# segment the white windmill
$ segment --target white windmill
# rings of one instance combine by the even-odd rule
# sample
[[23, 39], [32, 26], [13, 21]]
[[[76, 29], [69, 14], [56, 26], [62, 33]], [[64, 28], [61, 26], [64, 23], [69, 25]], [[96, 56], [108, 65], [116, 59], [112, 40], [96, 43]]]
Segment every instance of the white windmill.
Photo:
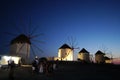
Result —
[[58, 53], [58, 57], [61, 59], [59, 60], [66, 61], [73, 61], [73, 51], [71, 47], [67, 44], [64, 44], [59, 48]]
[[68, 38], [68, 41], [69, 45], [65, 43], [65, 44], [62, 45], [59, 49], [58, 53], [58, 57], [60, 60], [67, 61], [73, 61], [74, 59], [74, 51], [75, 49], [79, 49], [79, 47], [76, 48], [75, 46], [77, 45], [76, 41], [73, 37], [69, 37], [71, 38]]
[[[28, 29], [27, 32], [28, 30], [27, 34], [26, 32], [21, 33], [23, 32], [19, 32], [21, 31], [17, 29], [17, 31], [21, 34], [19, 35], [15, 35], [15, 38], [11, 40], [10, 45], [10, 55], [19, 56], [21, 57], [23, 65], [24, 64], [31, 62], [30, 61], [30, 53], [31, 55], [31, 52], [34, 57], [38, 55], [35, 54], [35, 50], [34, 50], [36, 47], [38, 51], [39, 49], [39, 53], [43, 53], [43, 51], [33, 42], [37, 42], [38, 45], [38, 43], [42, 43], [44, 42], [35, 39], [35, 38], [41, 36], [39, 35], [44, 35], [40, 33], [41, 34], [35, 34], [35, 32], [37, 28], [38, 27], [36, 27], [30, 31], [31, 25], [31, 21], [29, 27], [28, 25]], [[10, 34], [11, 36], [11, 33], [7, 33]]]

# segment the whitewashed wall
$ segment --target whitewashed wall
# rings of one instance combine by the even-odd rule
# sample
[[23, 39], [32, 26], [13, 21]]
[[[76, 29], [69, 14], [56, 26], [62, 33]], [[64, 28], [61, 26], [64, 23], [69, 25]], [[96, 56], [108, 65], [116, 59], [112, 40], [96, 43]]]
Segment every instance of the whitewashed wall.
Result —
[[71, 49], [67, 48], [65, 49], [59, 49], [58, 52], [58, 57], [59, 57], [64, 61], [73, 61], [73, 50]]

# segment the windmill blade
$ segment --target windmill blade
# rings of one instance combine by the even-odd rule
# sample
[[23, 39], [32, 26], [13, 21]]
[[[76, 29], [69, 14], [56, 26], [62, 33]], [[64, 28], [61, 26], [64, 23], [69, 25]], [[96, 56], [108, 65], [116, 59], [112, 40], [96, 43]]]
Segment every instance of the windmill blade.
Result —
[[30, 15], [30, 18], [28, 28], [28, 35], [30, 38], [30, 32], [32, 25], [31, 27], [32, 23], [32, 20]]
[[33, 41], [40, 43], [46, 43], [43, 41], [36, 40], [32, 38], [32, 42]]
[[105, 53], [109, 50], [108, 49], [103, 43], [100, 48], [100, 50], [104, 53]]
[[37, 35], [30, 36], [30, 39], [43, 35], [44, 35], [42, 32], [41, 34], [37, 34]]
[[[31, 36], [38, 30], [38, 26], [34, 27], [32, 30], [31, 29], [32, 26], [31, 27], [32, 23], [31, 25], [32, 21], [30, 16], [30, 22], [29, 27], [30, 25], [29, 29], [29, 36]], [[30, 33], [30, 29], [31, 31]]]
[[26, 33], [26, 34], [29, 38], [31, 36], [31, 32], [32, 22], [31, 15], [29, 18], [28, 24], [25, 29]]
[[72, 36], [71, 37], [71, 43], [73, 47], [74, 41], [74, 40]]
[[71, 47], [72, 43], [71, 45], [71, 40], [69, 36], [68, 38], [68, 42], [70, 45]]
[[34, 28], [33, 29], [29, 35], [31, 35], [29, 36], [33, 35], [38, 28], [38, 26], [37, 26]]
[[24, 20], [22, 16], [20, 18], [20, 26], [22, 27], [19, 27], [23, 29], [18, 29], [22, 31], [19, 33], [23, 33], [27, 35], [28, 33], [27, 34], [28, 30], [27, 32], [26, 27], [27, 27], [25, 23], [23, 22], [26, 22], [22, 20]]
[[31, 44], [41, 52], [43, 53], [43, 50], [42, 50], [34, 44], [33, 43]]
[[68, 42], [73, 49], [74, 41], [74, 40], [72, 36], [70, 37], [68, 37]]
[[33, 54], [34, 58], [36, 55], [34, 50], [31, 44], [31, 50]]
[[75, 47], [77, 48], [73, 48], [76, 49], [80, 49], [80, 47]]
[[74, 43], [74, 47], [75, 49], [79, 49], [79, 47], [75, 47], [79, 44], [77, 43], [78, 42]]
[[73, 48], [74, 49], [77, 45], [76, 38], [75, 38], [71, 36], [72, 37], [68, 37], [68, 43], [70, 44], [71, 48]]

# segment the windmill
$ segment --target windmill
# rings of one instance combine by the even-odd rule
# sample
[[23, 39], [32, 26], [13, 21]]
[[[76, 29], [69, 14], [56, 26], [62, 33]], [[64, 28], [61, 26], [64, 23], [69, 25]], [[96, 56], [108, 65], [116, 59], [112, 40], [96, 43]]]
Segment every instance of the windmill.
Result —
[[76, 38], [75, 38], [71, 36], [72, 37], [68, 37], [68, 43], [70, 46], [73, 52], [73, 61], [74, 59], [74, 55], [75, 49], [79, 49], [80, 48], [75, 46], [77, 46]]
[[[41, 34], [35, 34], [35, 31], [39, 28], [36, 27], [31, 30], [31, 20], [25, 32], [21, 31], [20, 31], [19, 27], [15, 27], [16, 31], [20, 34], [19, 35], [11, 33], [6, 32], [8, 33], [7, 34], [14, 36], [15, 36], [10, 42], [10, 55], [19, 56], [22, 58], [22, 63], [25, 64], [30, 62], [30, 55], [33, 55], [34, 57], [37, 56], [36, 52], [34, 51], [38, 50], [40, 52], [38, 53], [43, 53], [43, 51], [35, 44], [37, 41], [37, 45], [39, 43], [45, 43], [43, 41], [37, 40], [35, 39], [38, 37], [44, 34], [40, 33]], [[26, 28], [22, 29], [23, 30]], [[37, 50], [34, 50], [35, 49]]]
[[71, 47], [67, 44], [63, 44], [59, 49], [58, 53], [58, 57], [62, 60], [67, 61], [72, 61], [73, 59], [73, 52]]

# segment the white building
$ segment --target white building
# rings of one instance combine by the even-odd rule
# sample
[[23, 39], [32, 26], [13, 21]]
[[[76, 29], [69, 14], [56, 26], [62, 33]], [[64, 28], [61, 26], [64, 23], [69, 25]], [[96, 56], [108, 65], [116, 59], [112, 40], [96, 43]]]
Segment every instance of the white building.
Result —
[[90, 57], [89, 52], [85, 49], [84, 48], [82, 49], [81, 50], [78, 54], [78, 59], [82, 61], [89, 62], [90, 62]]
[[58, 59], [64, 61], [73, 61], [73, 49], [69, 46], [66, 44], [64, 44], [59, 48], [58, 53]]
[[26, 35], [22, 34], [16, 37], [16, 38], [11, 41], [10, 51], [10, 55], [16, 56], [20, 56], [23, 61], [23, 62], [27, 62], [29, 58], [30, 52], [30, 45], [31, 43], [29, 39]]

